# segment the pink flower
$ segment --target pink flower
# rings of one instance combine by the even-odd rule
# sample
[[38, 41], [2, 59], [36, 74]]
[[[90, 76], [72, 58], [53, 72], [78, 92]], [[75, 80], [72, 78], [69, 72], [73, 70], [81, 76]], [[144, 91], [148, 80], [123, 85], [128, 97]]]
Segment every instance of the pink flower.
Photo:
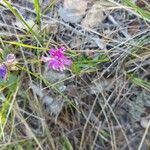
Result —
[[11, 53], [7, 55], [6, 60], [5, 62], [4, 62], [7, 67], [11, 70], [17, 70], [16, 64], [18, 63], [14, 54]]
[[16, 58], [14, 54], [8, 54], [6, 58], [6, 62], [9, 64], [11, 64], [15, 62], [16, 62]]
[[66, 57], [64, 53], [65, 49], [63, 46], [62, 48], [54, 49], [55, 48], [50, 49], [49, 53], [50, 55], [50, 57], [48, 57], [42, 56], [41, 60], [44, 62], [47, 62], [50, 69], [51, 67], [53, 70], [62, 71], [66, 69], [66, 66], [70, 66], [72, 63], [72, 62], [67, 56]]
[[64, 57], [64, 53], [65, 49], [63, 46], [62, 48], [56, 49], [53, 48], [49, 50], [49, 54], [54, 57], [56, 58], [60, 58]]

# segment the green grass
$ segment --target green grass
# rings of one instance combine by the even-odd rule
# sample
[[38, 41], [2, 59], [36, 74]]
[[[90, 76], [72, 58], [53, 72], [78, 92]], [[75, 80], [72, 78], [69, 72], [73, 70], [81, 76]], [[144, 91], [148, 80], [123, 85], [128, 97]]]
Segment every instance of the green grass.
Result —
[[48, 48], [38, 47], [37, 47], [33, 45], [29, 45], [27, 44], [21, 43], [14, 41], [7, 41], [3, 40], [3, 43], [8, 43], [6, 44], [14, 45], [19, 47], [19, 46], [30, 49], [42, 50], [42, 51], [46, 50], [50, 50]]
[[72, 72], [76, 74], [76, 75], [80, 75], [86, 73], [84, 72], [88, 72], [95, 71], [95, 69], [97, 66], [106, 62], [109, 62], [109, 57], [108, 59], [107, 55], [103, 55], [103, 54], [101, 55], [97, 58], [94, 60], [90, 58], [81, 56], [78, 56], [74, 58], [74, 62], [72, 66]]
[[19, 20], [25, 27], [25, 29], [26, 27], [28, 31], [35, 37], [36, 40], [40, 45], [41, 37], [34, 31], [33, 30], [26, 22], [26, 21], [23, 17], [17, 10], [17, 9], [14, 8], [7, 0], [3, 0], [3, 1], [14, 15], [15, 15], [18, 20], [19, 18]]
[[40, 7], [39, 0], [34, 0], [34, 4], [37, 17], [36, 16], [37, 23], [39, 26], [40, 28], [41, 22], [41, 12]]
[[133, 75], [129, 75], [130, 80], [136, 85], [143, 88], [148, 91], [150, 92], [150, 83], [149, 82], [144, 80], [140, 78], [135, 76], [136, 75], [131, 74]]
[[139, 7], [135, 4], [132, 2], [130, 1], [132, 0], [123, 0], [123, 3], [128, 7], [130, 8], [128, 9], [131, 9], [138, 14], [140, 14], [138, 15], [142, 17], [141, 18], [145, 20], [150, 22], [150, 11], [146, 10], [144, 10], [144, 9]]
[[1, 109], [0, 114], [0, 123], [1, 127], [0, 134], [1, 132], [0, 137], [1, 139], [3, 135], [4, 137], [3, 133], [4, 134], [5, 127], [8, 119], [13, 107], [15, 99], [16, 96], [19, 88], [19, 83], [17, 79], [17, 78], [12, 77], [7, 83], [6, 86], [5, 83], [1, 83], [1, 87], [5, 86], [4, 87], [5, 88], [6, 88], [8, 92], [7, 97], [6, 97]]

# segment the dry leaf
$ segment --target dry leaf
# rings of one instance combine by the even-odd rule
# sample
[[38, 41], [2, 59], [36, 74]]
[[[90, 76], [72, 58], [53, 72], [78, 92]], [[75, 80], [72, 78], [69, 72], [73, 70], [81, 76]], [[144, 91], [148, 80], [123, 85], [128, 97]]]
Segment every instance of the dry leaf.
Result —
[[115, 8], [113, 7], [117, 6], [111, 2], [105, 0], [101, 0], [99, 1], [94, 2], [94, 4], [91, 9], [87, 12], [87, 14], [85, 18], [82, 22], [82, 24], [84, 27], [88, 27], [92, 28], [96, 26], [105, 19], [104, 11], [106, 15], [109, 12], [107, 11]]
[[65, 0], [64, 3], [63, 8], [60, 8], [59, 10], [59, 14], [60, 16], [65, 22], [76, 23], [80, 22], [84, 15], [85, 15], [87, 7], [87, 2], [83, 0]]

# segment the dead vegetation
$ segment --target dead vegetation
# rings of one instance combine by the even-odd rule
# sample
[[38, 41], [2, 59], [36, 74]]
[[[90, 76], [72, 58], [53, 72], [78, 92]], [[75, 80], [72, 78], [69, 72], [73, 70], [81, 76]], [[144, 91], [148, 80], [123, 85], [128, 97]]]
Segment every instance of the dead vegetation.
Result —
[[[29, 0], [13, 0], [8, 3], [2, 2], [0, 9], [0, 36], [1, 48], [3, 51], [15, 53], [19, 62], [18, 69], [11, 80], [18, 82], [12, 87], [7, 84], [1, 85], [0, 89], [1, 109], [7, 100], [9, 103], [6, 108], [6, 120], [4, 126], [1, 122], [1, 136], [0, 145], [1, 149], [32, 149], [55, 150], [59, 149], [70, 150], [111, 150], [148, 150], [150, 147], [150, 136], [149, 132], [150, 120], [150, 83], [149, 85], [150, 77], [150, 24], [148, 19], [150, 16], [142, 15], [120, 1], [106, 0], [95, 1], [97, 0], [63, 0], [65, 1], [47, 0], [39, 1], [41, 13], [39, 19], [34, 4], [35, 1]], [[44, 54], [49, 47], [60, 47], [62, 45], [75, 52], [73, 59], [74, 63], [73, 67], [63, 72], [57, 72], [50, 70], [39, 61], [41, 54]], [[148, 0], [142, 1], [133, 1], [135, 5], [141, 7], [145, 11], [150, 10], [150, 5]], [[24, 19], [25, 23], [17, 15], [10, 6], [16, 9]]]

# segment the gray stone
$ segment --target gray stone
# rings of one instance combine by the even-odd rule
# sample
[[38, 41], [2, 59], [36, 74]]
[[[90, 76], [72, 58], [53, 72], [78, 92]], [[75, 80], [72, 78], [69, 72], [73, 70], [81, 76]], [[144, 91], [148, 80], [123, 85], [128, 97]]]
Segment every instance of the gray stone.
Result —
[[82, 20], [83, 16], [84, 15], [79, 14], [77, 10], [71, 9], [66, 9], [61, 7], [59, 10], [59, 14], [60, 16], [63, 20], [63, 21], [71, 23], [78, 23]]

